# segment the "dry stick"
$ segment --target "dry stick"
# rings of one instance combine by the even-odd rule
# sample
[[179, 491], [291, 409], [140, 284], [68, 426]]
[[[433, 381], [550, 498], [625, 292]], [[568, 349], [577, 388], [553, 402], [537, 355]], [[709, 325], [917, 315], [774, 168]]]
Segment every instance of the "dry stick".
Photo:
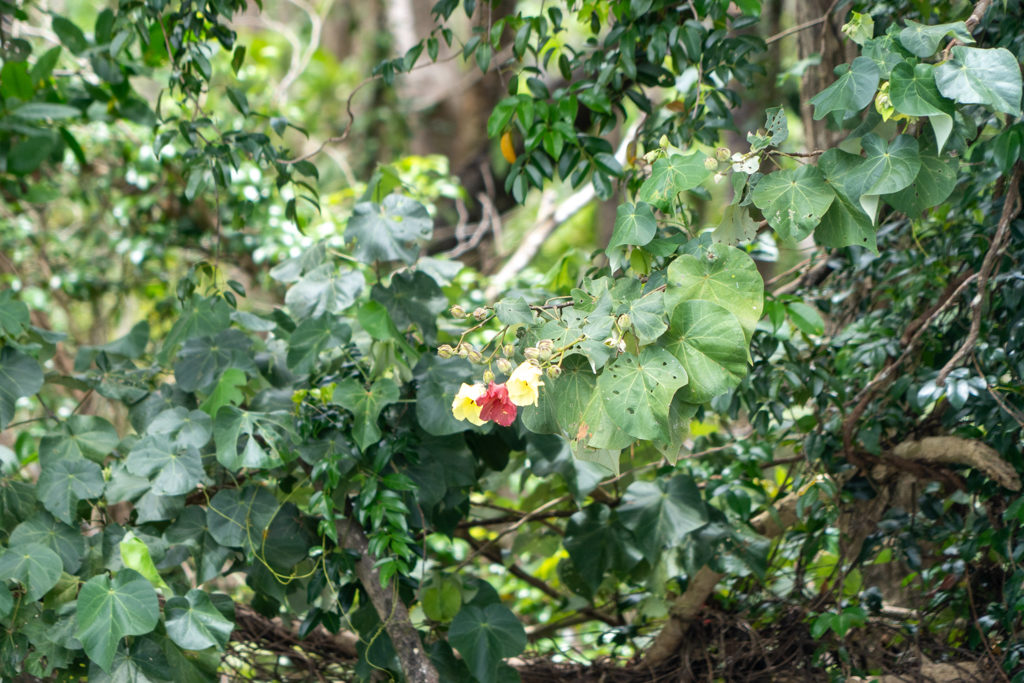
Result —
[[788, 36], [818, 25], [826, 21], [828, 14], [821, 17], [787, 29], [770, 37], [765, 40], [765, 44], [769, 45]]
[[986, 254], [979, 274], [978, 291], [972, 303], [973, 312], [970, 329], [967, 338], [942, 369], [936, 379], [936, 385], [942, 387], [951, 371], [961, 363], [973, 349], [979, 337], [982, 314], [988, 295], [987, 287], [989, 279], [996, 269], [1008, 241], [1010, 224], [1021, 210], [1019, 187], [1022, 175], [1022, 164], [1017, 162], [1006, 193], [1003, 207], [996, 233]]

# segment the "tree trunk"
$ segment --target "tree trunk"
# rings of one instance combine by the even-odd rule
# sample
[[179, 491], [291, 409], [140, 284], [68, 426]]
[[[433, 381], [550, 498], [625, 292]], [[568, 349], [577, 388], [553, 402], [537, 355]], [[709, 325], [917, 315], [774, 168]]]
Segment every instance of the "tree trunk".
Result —
[[803, 77], [801, 88], [804, 105], [801, 113], [805, 131], [805, 142], [807, 150], [824, 149], [834, 146], [845, 137], [847, 132], [827, 129], [826, 120], [814, 121], [813, 116], [813, 107], [806, 103], [813, 96], [835, 81], [834, 67], [852, 61], [856, 56], [856, 44], [843, 40], [841, 28], [845, 22], [846, 10], [835, 11], [838, 3], [833, 0], [800, 0], [796, 3], [796, 21], [798, 25], [825, 17], [823, 22], [800, 32], [798, 41], [800, 58], [806, 58], [816, 53], [821, 55], [820, 65], [809, 67]]
[[350, 520], [342, 520], [337, 523], [338, 538], [344, 546], [359, 553], [360, 558], [356, 565], [356, 574], [370, 598], [374, 608], [393, 644], [408, 683], [439, 683], [439, 676], [423, 647], [417, 630], [413, 627], [408, 610], [399, 597], [394, 579], [386, 587], [381, 585], [380, 575], [375, 566], [376, 559], [369, 552], [367, 537], [360, 525]]

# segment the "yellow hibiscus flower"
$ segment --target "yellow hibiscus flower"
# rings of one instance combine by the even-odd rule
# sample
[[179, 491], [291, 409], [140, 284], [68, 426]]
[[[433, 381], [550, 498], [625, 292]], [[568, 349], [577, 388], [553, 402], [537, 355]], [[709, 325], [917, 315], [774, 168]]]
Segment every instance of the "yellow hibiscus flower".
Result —
[[454, 417], [459, 420], [467, 420], [473, 424], [479, 426], [485, 424], [485, 421], [480, 419], [481, 407], [475, 401], [485, 393], [486, 389], [482, 384], [470, 385], [463, 383], [453, 401], [452, 406], [452, 412]]
[[535, 363], [529, 360], [520, 364], [509, 377], [506, 383], [509, 397], [513, 404], [518, 406], [537, 405], [539, 394], [539, 387], [544, 385], [540, 380], [542, 369]]

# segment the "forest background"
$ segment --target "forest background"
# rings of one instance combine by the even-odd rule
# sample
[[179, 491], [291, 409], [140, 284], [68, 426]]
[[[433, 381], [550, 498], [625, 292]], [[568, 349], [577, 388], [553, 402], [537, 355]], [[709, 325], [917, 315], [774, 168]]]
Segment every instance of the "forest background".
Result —
[[1024, 681], [1024, 500], [1021, 496], [1024, 354], [1021, 77], [1024, 13], [1019, 2], [621, 0], [388, 2], [195, 0], [56, 3], [0, 0], [0, 676], [6, 679], [173, 681], [252, 680], [853, 680], [857, 677]]

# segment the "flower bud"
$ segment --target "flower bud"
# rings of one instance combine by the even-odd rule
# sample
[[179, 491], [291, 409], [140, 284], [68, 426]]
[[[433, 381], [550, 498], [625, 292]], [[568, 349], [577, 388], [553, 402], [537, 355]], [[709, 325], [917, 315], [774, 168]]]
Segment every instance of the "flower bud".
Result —
[[716, 157], [718, 161], [724, 162], [729, 160], [731, 155], [731, 150], [726, 147], [721, 147], [716, 150]]
[[481, 353], [474, 349], [468, 350], [467, 356], [468, 360], [473, 363], [480, 363], [483, 361], [483, 357]]
[[538, 349], [538, 361], [545, 362], [551, 359], [553, 352], [547, 349]]
[[549, 352], [553, 350], [554, 346], [553, 340], [549, 339], [541, 339], [537, 344], [537, 349], [542, 352], [547, 351]]
[[705, 169], [708, 171], [713, 171], [717, 170], [718, 166], [718, 162], [715, 158], [707, 157], [704, 162]]
[[546, 372], [549, 378], [553, 379], [559, 377], [562, 371], [559, 366], [554, 365], [547, 368]]
[[667, 136], [663, 134], [659, 140], [659, 145], [662, 149], [666, 149], [669, 146], [670, 142]]
[[461, 358], [466, 359], [469, 355], [470, 349], [464, 344], [460, 344], [456, 350], [456, 354]]
[[535, 347], [529, 347], [524, 350], [524, 356], [529, 360], [536, 360], [539, 358], [540, 354], [539, 350]]
[[452, 357], [455, 352], [453, 348], [448, 344], [444, 344], [439, 347], [437, 352], [440, 357], [447, 359]]
[[623, 330], [629, 328], [631, 324], [631, 320], [629, 315], [624, 313], [618, 317], [617, 322], [618, 327]]
[[503, 355], [510, 358], [514, 356], [515, 352], [515, 346], [512, 344], [505, 344], [502, 348]]
[[487, 318], [488, 314], [487, 308], [479, 307], [474, 310], [473, 315], [476, 320], [481, 321]]
[[466, 317], [466, 313], [465, 309], [461, 306], [456, 304], [450, 307], [449, 311], [452, 317], [461, 319]]
[[508, 375], [512, 370], [512, 364], [508, 359], [504, 358], [498, 358], [495, 363], [499, 371], [506, 375]]
[[489, 369], [484, 371], [482, 379], [484, 384], [488, 384], [494, 381], [495, 377], [494, 372]]

